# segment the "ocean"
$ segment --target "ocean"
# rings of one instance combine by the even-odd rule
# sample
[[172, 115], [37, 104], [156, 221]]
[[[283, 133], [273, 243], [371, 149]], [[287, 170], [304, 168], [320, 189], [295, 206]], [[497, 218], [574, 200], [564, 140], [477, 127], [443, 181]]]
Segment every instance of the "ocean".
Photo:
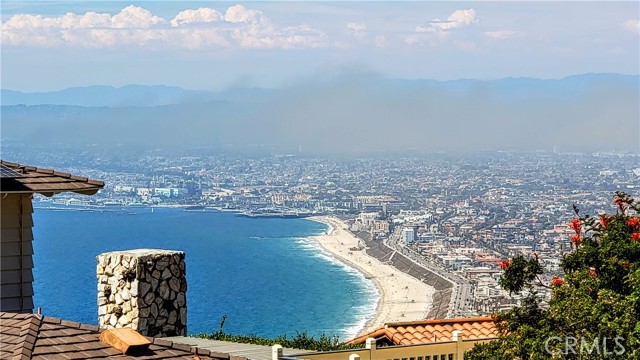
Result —
[[226, 314], [225, 332], [236, 334], [252, 334], [269, 337], [306, 331], [311, 335], [336, 335], [345, 340], [354, 336], [374, 313], [378, 295], [374, 284], [352, 268], [347, 267], [322, 250], [310, 237], [328, 231], [325, 224], [303, 219], [246, 218], [229, 213], [190, 211], [174, 208], [123, 208], [95, 211], [88, 208], [58, 211], [39, 208], [35, 203], [34, 215], [34, 304], [41, 307], [44, 315], [93, 324], [97, 324], [96, 256], [103, 252], [141, 248], [155, 248], [184, 251], [186, 255], [188, 290], [188, 334], [208, 333], [218, 330], [221, 317]]

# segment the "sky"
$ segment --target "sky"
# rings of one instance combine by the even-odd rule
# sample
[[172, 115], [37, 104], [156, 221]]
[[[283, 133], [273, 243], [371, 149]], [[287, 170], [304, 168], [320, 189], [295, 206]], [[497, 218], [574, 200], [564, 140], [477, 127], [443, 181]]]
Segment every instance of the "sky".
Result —
[[231, 87], [286, 87], [314, 78], [330, 76], [352, 70], [371, 73], [383, 78], [451, 80], [464, 78], [493, 79], [509, 77], [557, 78], [584, 73], [639, 74], [640, 2], [553, 2], [549, 1], [447, 2], [268, 2], [110, 1], [39, 2], [31, 1], [15, 2], [3, 1], [1, 46], [2, 88], [24, 91], [50, 91], [69, 87], [94, 85], [161, 84], [179, 86], [187, 89], [220, 90]]

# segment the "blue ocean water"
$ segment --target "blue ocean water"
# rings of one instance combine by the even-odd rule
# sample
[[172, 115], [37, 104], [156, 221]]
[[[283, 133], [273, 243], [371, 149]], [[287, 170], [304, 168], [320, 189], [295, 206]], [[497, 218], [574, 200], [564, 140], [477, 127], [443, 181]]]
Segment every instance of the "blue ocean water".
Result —
[[228, 314], [225, 331], [231, 333], [253, 334], [270, 337], [304, 331], [316, 336], [323, 333], [347, 339], [355, 334], [373, 314], [378, 296], [375, 287], [358, 272], [343, 265], [321, 250], [315, 242], [305, 237], [326, 232], [327, 225], [303, 219], [250, 219], [227, 213], [184, 211], [180, 209], [156, 208], [127, 208], [114, 211], [53, 211], [35, 207], [34, 213], [34, 304], [43, 308], [43, 314], [91, 324], [97, 324], [96, 256], [102, 252], [140, 248], [160, 248], [186, 252], [188, 291], [188, 332], [193, 334], [218, 330], [221, 316]]

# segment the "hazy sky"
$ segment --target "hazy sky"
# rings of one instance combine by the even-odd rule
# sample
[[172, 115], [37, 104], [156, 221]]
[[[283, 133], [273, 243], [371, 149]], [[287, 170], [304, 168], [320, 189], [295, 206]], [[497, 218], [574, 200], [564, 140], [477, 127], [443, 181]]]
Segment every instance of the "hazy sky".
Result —
[[87, 85], [164, 84], [194, 89], [215, 90], [237, 85], [276, 87], [298, 82], [303, 79], [352, 68], [390, 78], [487, 79], [514, 77], [560, 78], [568, 75], [593, 72], [639, 73], [640, 11], [639, 2], [366, 2], [192, 2], [184, 1], [158, 2], [142, 1], [6, 2], [2, 1], [2, 88], [26, 91], [40, 91]]

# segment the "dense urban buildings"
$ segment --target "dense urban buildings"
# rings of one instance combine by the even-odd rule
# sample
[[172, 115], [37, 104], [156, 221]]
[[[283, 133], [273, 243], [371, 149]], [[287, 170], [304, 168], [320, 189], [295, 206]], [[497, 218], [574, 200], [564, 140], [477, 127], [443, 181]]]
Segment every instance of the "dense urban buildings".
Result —
[[201, 149], [180, 153], [161, 151], [127, 152], [121, 149], [98, 152], [88, 148], [66, 148], [55, 153], [32, 150], [27, 155], [18, 151], [21, 147], [7, 144], [3, 156], [8, 160], [17, 159], [30, 164], [43, 164], [106, 181], [105, 189], [89, 199], [70, 194], [52, 198], [37, 198], [38, 206], [53, 207], [75, 205], [102, 207], [117, 206], [182, 206], [191, 211], [231, 211], [246, 216], [270, 216], [299, 217], [313, 214], [334, 215], [346, 220], [352, 232], [365, 241], [378, 241], [451, 282], [455, 292], [446, 312], [447, 316], [487, 315], [512, 306], [517, 300], [499, 288], [497, 281], [502, 271], [499, 266], [500, 261], [518, 254], [537, 254], [546, 267], [548, 277], [558, 274], [560, 257], [571, 249], [569, 237], [572, 233], [566, 222], [574, 216], [572, 205], [589, 214], [613, 210], [612, 197], [616, 190], [635, 195], [640, 187], [640, 166], [637, 155], [616, 153], [579, 153], [486, 151], [471, 155], [439, 154], [404, 154], [351, 157], [318, 157], [298, 151], [264, 150], [252, 152], [208, 151]]

